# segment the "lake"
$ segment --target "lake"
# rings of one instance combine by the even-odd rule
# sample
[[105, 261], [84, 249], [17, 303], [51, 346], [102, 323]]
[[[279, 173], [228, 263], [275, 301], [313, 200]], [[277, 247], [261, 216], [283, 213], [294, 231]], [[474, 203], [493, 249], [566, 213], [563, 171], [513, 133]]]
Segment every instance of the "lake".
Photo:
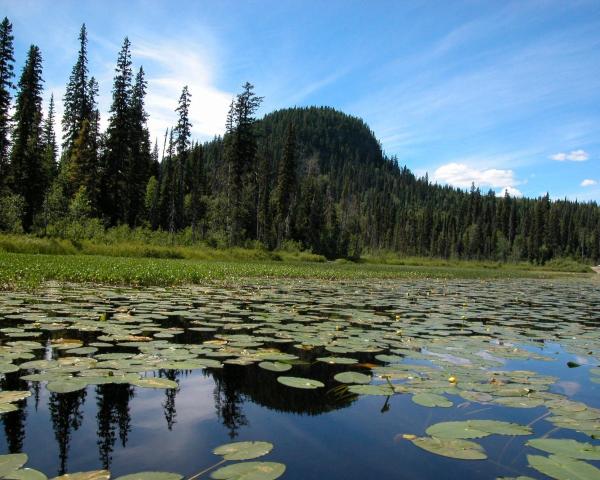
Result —
[[[246, 284], [144, 289], [50, 284], [34, 292], [0, 292], [0, 406], [2, 427], [0, 454], [25, 453], [27, 457], [0, 457], [0, 474], [23, 480], [36, 480], [70, 473], [109, 469], [112, 478], [139, 472], [171, 472], [177, 475], [138, 475], [132, 478], [158, 480], [193, 476], [209, 468], [198, 478], [246, 479], [376, 479], [453, 478], [470, 479], [527, 476], [533, 478], [600, 478], [600, 284], [593, 280], [416, 280], [353, 282], [259, 281]], [[214, 448], [235, 442], [268, 442], [256, 444], [236, 444], [214, 454]], [[70, 478], [106, 478], [106, 472]]]

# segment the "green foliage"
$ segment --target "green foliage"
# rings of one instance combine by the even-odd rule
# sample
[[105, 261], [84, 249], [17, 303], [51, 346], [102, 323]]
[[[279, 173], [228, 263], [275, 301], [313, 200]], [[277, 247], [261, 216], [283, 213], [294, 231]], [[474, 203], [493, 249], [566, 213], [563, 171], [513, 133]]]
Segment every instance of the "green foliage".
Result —
[[20, 233], [23, 231], [22, 220], [23, 214], [25, 207], [25, 202], [22, 196], [8, 193], [0, 196], [0, 230], [3, 231], [13, 233]]
[[[20, 79], [14, 118], [9, 119], [13, 53], [12, 27], [6, 18], [0, 25], [0, 195], [17, 194], [25, 201], [21, 210], [13, 200], [5, 217], [21, 212], [24, 231], [80, 241], [86, 239], [101, 244], [124, 224], [147, 240], [159, 237], [168, 247], [202, 243], [212, 248], [243, 247], [256, 251], [273, 250], [272, 258], [316, 260], [345, 258], [356, 262], [367, 252], [369, 262], [408, 264], [430, 258], [433, 266], [458, 260], [481, 263], [483, 269], [501, 268], [497, 262], [548, 264], [550, 269], [587, 270], [581, 264], [600, 261], [600, 209], [595, 202], [552, 201], [548, 195], [535, 199], [499, 197], [492, 191], [482, 192], [473, 185], [469, 191], [429, 183], [427, 176], [418, 179], [410, 170], [384, 154], [374, 134], [362, 120], [326, 107], [292, 108], [272, 112], [260, 120], [255, 117], [263, 99], [255, 94], [253, 84], [245, 83], [230, 105], [225, 134], [201, 145], [191, 140], [191, 94], [185, 85], [176, 108], [177, 124], [166, 130], [161, 156], [157, 141], [151, 149], [145, 107], [147, 83], [142, 67], [134, 77], [130, 42], [126, 37], [117, 60], [107, 132], [101, 132], [97, 105], [98, 83], [88, 73], [87, 30], [83, 24], [79, 37], [79, 50], [65, 91], [63, 120], [63, 155], [56, 169], [56, 141], [53, 129], [54, 103], [51, 97], [47, 118], [42, 122], [41, 87], [41, 56], [38, 47], [32, 46]], [[19, 231], [18, 224], [8, 218], [0, 228]], [[8, 125], [12, 119], [15, 126], [9, 158]], [[289, 241], [297, 245], [290, 253]]]

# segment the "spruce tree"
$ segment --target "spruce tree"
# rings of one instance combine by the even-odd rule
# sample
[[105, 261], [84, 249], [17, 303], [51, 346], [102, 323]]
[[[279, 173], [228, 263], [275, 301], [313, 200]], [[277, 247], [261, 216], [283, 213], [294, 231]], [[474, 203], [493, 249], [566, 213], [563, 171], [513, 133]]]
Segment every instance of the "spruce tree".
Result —
[[45, 193], [56, 176], [57, 170], [57, 159], [58, 149], [54, 127], [55, 113], [54, 97], [52, 93], [49, 104], [48, 112], [43, 124], [42, 139], [43, 152], [42, 165], [42, 169], [44, 180], [44, 185], [43, 190]]
[[229, 212], [228, 218], [229, 242], [233, 246], [241, 243], [244, 234], [243, 223], [244, 218], [243, 189], [250, 187], [249, 182], [243, 183], [244, 178], [255, 165], [255, 160], [257, 148], [257, 137], [255, 129], [256, 118], [254, 116], [264, 98], [256, 95], [252, 84], [246, 82], [242, 88], [242, 93], [238, 94], [229, 111], [226, 126], [226, 132], [225, 155], [228, 166], [228, 190]]
[[12, 29], [12, 25], [6, 16], [0, 24], [0, 196], [6, 186], [8, 175], [9, 151], [10, 141], [9, 137], [10, 133], [10, 113], [12, 81], [14, 74], [14, 54]]
[[28, 230], [32, 224], [35, 213], [40, 209], [44, 193], [43, 189], [44, 185], [42, 170], [43, 145], [42, 140], [42, 58], [38, 46], [32, 45], [29, 49], [26, 62], [19, 80], [14, 119], [15, 127], [13, 134], [13, 144], [10, 157], [10, 173], [12, 190], [23, 197], [25, 204], [23, 223], [24, 228]]
[[70, 158], [73, 145], [80, 132], [82, 126], [85, 119], [92, 123], [93, 109], [93, 101], [88, 78], [87, 37], [87, 31], [84, 23], [81, 27], [79, 35], [79, 49], [77, 59], [67, 83], [65, 95], [63, 101], [64, 105], [64, 109], [62, 121], [63, 135], [63, 151], [66, 158]]
[[275, 198], [276, 221], [277, 235], [277, 246], [280, 247], [283, 241], [288, 238], [290, 234], [292, 202], [295, 196], [296, 184], [296, 145], [295, 132], [293, 124], [289, 124], [287, 129], [285, 146], [283, 156], [279, 164], [279, 168]]
[[151, 174], [152, 156], [151, 158], [149, 133], [147, 127], [147, 115], [144, 104], [147, 85], [144, 74], [144, 70], [140, 67], [132, 89], [130, 109], [129, 141], [130, 157], [127, 166], [128, 199], [127, 204], [127, 220], [130, 226], [135, 226], [143, 212], [147, 183]]
[[112, 226], [127, 220], [127, 201], [128, 195], [127, 174], [129, 170], [130, 148], [129, 140], [130, 120], [130, 106], [132, 91], [132, 79], [131, 46], [130, 42], [126, 36], [118, 56], [113, 88], [109, 122], [106, 135], [103, 165], [102, 192], [102, 211]]

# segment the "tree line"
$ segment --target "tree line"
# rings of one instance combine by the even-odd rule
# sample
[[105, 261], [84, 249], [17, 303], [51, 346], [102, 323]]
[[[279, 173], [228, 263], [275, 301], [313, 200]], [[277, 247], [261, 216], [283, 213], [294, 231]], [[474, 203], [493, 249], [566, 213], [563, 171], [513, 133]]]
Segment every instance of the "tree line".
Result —
[[232, 246], [260, 245], [272, 249], [292, 246], [308, 249], [331, 258], [358, 258], [362, 253], [387, 250], [407, 255], [542, 262], [562, 256], [595, 261], [600, 260], [600, 209], [595, 202], [552, 201], [548, 195], [537, 199], [497, 197], [493, 191], [482, 192], [474, 186], [469, 191], [433, 184], [426, 178], [417, 178], [395, 158], [386, 156], [368, 126], [359, 119], [326, 107], [282, 109], [257, 120], [256, 115], [263, 100], [247, 82], [231, 102], [223, 135], [203, 143], [192, 140], [190, 115], [191, 91], [184, 85], [175, 110], [178, 121], [160, 138], [151, 142], [145, 107], [147, 84], [143, 68], [133, 69], [130, 40], [125, 38], [117, 58], [107, 128], [101, 132], [97, 101], [99, 86], [88, 67], [87, 27], [80, 27], [78, 54], [67, 83], [63, 103], [61, 149], [55, 131], [55, 99], [51, 97], [44, 113], [42, 57], [39, 47], [31, 45], [16, 86], [12, 26], [6, 17], [0, 25], [0, 230], [53, 236], [88, 237], [105, 228], [120, 226], [185, 235], [186, 241]]

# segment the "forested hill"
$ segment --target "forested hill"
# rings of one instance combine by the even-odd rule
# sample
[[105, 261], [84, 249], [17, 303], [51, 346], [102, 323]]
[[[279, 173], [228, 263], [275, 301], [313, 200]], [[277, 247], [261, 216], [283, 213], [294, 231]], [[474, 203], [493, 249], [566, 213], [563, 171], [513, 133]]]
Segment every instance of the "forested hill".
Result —
[[[600, 208], [597, 204], [550, 200], [548, 196], [537, 199], [518, 199], [507, 196], [500, 198], [492, 191], [482, 192], [476, 187], [467, 192], [454, 188], [432, 184], [425, 179], [416, 178], [408, 168], [400, 166], [396, 159], [386, 157], [373, 133], [362, 120], [326, 107], [280, 109], [258, 121], [257, 190], [271, 191], [270, 200], [249, 205], [246, 230], [269, 245], [276, 243], [274, 200], [290, 125], [294, 126], [297, 178], [292, 190], [292, 204], [289, 237], [318, 252], [331, 256], [356, 256], [362, 251], [389, 250], [411, 255], [509, 260], [527, 260], [542, 262], [555, 257], [571, 257], [598, 260], [600, 253]], [[218, 180], [226, 177], [226, 163], [221, 161], [223, 142], [218, 139], [206, 145], [207, 174], [213, 194], [226, 190], [226, 184]]]
[[329, 108], [293, 108], [274, 112], [259, 120], [255, 116], [263, 100], [247, 82], [231, 102], [223, 137], [204, 144], [193, 142], [190, 109], [193, 93], [184, 85], [176, 107], [177, 122], [152, 146], [145, 103], [148, 85], [143, 67], [133, 71], [131, 42], [125, 37], [117, 58], [106, 130], [102, 131], [98, 103], [100, 85], [89, 71], [87, 29], [82, 24], [76, 58], [62, 100], [62, 142], [60, 152], [55, 127], [55, 98], [43, 106], [43, 61], [40, 47], [31, 44], [19, 74], [15, 70], [12, 25], [7, 17], [0, 24], [0, 230], [79, 239], [102, 236], [106, 227], [129, 226], [137, 238], [144, 237], [148, 229], [166, 231], [184, 241], [233, 246], [262, 244], [268, 248], [301, 247], [331, 258], [345, 257], [356, 258], [365, 252], [392, 251], [408, 255], [543, 262], [558, 257], [600, 261], [600, 210], [597, 204], [550, 200], [548, 196], [537, 199], [496, 198], [494, 192], [464, 191], [430, 184], [426, 179], [418, 179], [395, 159], [386, 157], [374, 135], [363, 121]]

